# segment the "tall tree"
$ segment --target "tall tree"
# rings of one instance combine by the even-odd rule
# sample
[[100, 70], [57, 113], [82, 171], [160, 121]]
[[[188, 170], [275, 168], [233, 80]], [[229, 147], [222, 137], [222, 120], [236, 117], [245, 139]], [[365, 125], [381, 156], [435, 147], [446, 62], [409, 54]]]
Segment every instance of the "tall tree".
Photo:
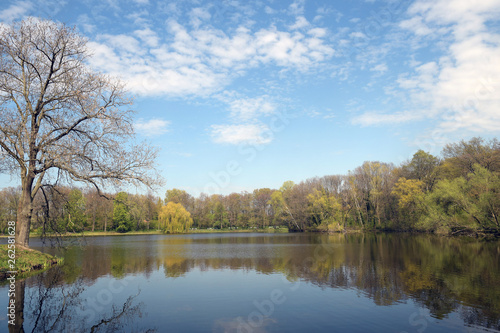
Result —
[[133, 225], [133, 222], [130, 215], [130, 208], [128, 202], [128, 194], [125, 192], [119, 192], [116, 196], [113, 206], [113, 227], [119, 232], [127, 232], [131, 230]]
[[130, 143], [134, 136], [132, 120], [131, 100], [127, 98], [123, 82], [94, 71], [85, 64], [89, 54], [87, 41], [74, 30], [55, 22], [31, 18], [23, 21], [0, 26], [0, 166], [20, 176], [22, 193], [18, 208], [17, 241], [20, 246], [28, 247], [34, 197], [49, 175], [56, 180], [84, 182], [99, 188], [107, 184], [125, 181], [152, 185], [154, 177], [149, 176], [157, 152], [146, 145], [135, 146]]
[[166, 205], [169, 202], [180, 203], [186, 209], [191, 212], [194, 210], [194, 198], [188, 193], [184, 190], [173, 188], [175, 189], [167, 190], [166, 192], [164, 201]]
[[66, 229], [70, 231], [83, 231], [83, 230], [87, 223], [86, 208], [86, 202], [85, 198], [82, 193], [79, 189], [73, 189], [69, 194], [68, 199], [64, 207], [65, 209], [65, 215]]
[[20, 194], [20, 189], [18, 188], [8, 187], [0, 190], [0, 231], [2, 232], [6, 231], [9, 221], [15, 221], [17, 216], [17, 210]]
[[452, 228], [457, 228], [484, 229], [489, 228], [500, 229], [500, 177], [496, 174], [477, 164], [473, 164], [473, 171], [465, 177], [461, 176], [450, 180], [446, 179], [440, 181], [436, 184], [436, 188], [430, 196], [431, 203], [437, 205], [431, 208], [436, 208], [438, 218], [444, 226]]
[[262, 226], [262, 228], [269, 224], [269, 218], [271, 205], [269, 203], [271, 196], [272, 191], [268, 188], [261, 188], [253, 191], [253, 208], [254, 206], [256, 220], [259, 226]]
[[88, 189], [85, 195], [86, 199], [86, 213], [89, 219], [89, 223], [91, 226], [91, 231], [99, 230], [103, 230], [107, 229], [107, 222], [112, 219], [113, 209], [113, 201], [110, 199], [112, 196], [108, 194], [104, 196], [99, 195], [98, 191], [94, 189]]
[[382, 221], [385, 217], [384, 213], [390, 194], [390, 189], [392, 186], [392, 181], [391, 177], [393, 166], [389, 164], [377, 162], [370, 162], [366, 161], [362, 166], [356, 168], [349, 179], [352, 195], [354, 199], [359, 218], [361, 223], [369, 222], [380, 227]]
[[400, 213], [402, 218], [399, 227], [404, 228], [412, 228], [416, 223], [424, 211], [424, 191], [422, 190], [424, 186], [424, 182], [416, 179], [407, 179], [401, 176], [395, 184], [392, 190], [392, 194], [396, 196]]
[[342, 222], [343, 224], [341, 213], [341, 205], [334, 195], [330, 195], [324, 190], [313, 189], [315, 190], [307, 196], [309, 203], [309, 210], [314, 223], [318, 226], [322, 224], [327, 228], [331, 224], [337, 223], [338, 227]]
[[241, 198], [240, 194], [236, 193], [231, 193], [231, 194], [225, 197], [225, 203], [230, 227], [234, 227], [235, 226], [241, 211]]
[[413, 179], [417, 180], [422, 181], [425, 187], [423, 188], [427, 191], [431, 191], [437, 179], [437, 174], [436, 170], [440, 163], [440, 159], [430, 154], [423, 151], [424, 150], [419, 150], [413, 155], [412, 160], [402, 165], [401, 170], [401, 177], [408, 179]]
[[442, 153], [446, 160], [443, 166], [445, 172], [448, 177], [453, 177], [466, 176], [470, 173], [475, 171], [474, 165], [478, 164], [490, 171], [499, 172], [500, 170], [500, 141], [494, 139], [487, 141], [479, 137], [475, 137], [467, 141], [461, 140], [460, 142], [448, 144], [444, 147]]

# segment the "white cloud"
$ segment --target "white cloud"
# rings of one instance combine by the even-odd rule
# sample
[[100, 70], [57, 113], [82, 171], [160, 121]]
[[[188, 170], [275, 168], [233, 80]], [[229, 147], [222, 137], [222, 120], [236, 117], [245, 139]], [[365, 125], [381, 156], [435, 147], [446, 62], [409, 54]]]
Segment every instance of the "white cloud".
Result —
[[363, 39], [367, 39], [367, 37], [364, 33], [360, 32], [353, 32], [348, 35], [352, 38]]
[[302, 16], [298, 16], [296, 19], [296, 22], [291, 26], [290, 27], [291, 30], [297, 30], [302, 29], [309, 26], [310, 24], [306, 19], [306, 18]]
[[[468, 0], [420, 0], [413, 3], [408, 10], [409, 14], [422, 18], [422, 21], [432, 25], [432, 30], [437, 27], [441, 28], [447, 25], [452, 25], [453, 32], [457, 38], [461, 38], [468, 35], [474, 34], [479, 31], [484, 30], [486, 21], [492, 19], [496, 19], [500, 13], [500, 4], [499, 0], [484, 0], [476, 2]], [[417, 26], [416, 29], [421, 28]]]
[[490, 20], [496, 20], [500, 14], [500, 0], [487, 0], [476, 2], [465, 0], [418, 0], [407, 11], [413, 17], [399, 25], [413, 32], [417, 38], [440, 38], [444, 52], [440, 57], [414, 67], [411, 72], [402, 74], [397, 81], [397, 85], [407, 96], [408, 102], [415, 108], [410, 112], [387, 114], [366, 113], [354, 119], [355, 123], [364, 125], [388, 123], [396, 123], [418, 119], [435, 119], [436, 130], [442, 133], [446, 133], [460, 130], [478, 133], [498, 131], [500, 127], [500, 46], [500, 34], [489, 28], [488, 24]]
[[190, 17], [190, 23], [193, 27], [198, 28], [201, 24], [210, 20], [211, 16], [211, 14], [204, 8], [198, 7], [192, 9], [189, 15]]
[[77, 23], [84, 29], [82, 30], [88, 33], [91, 33], [95, 31], [96, 27], [91, 21], [88, 15], [87, 14], [83, 14], [78, 16]]
[[269, 96], [260, 96], [262, 97], [251, 98], [247, 98], [237, 99], [230, 102], [231, 116], [236, 119], [242, 121], [247, 121], [256, 120], [259, 116], [264, 115], [268, 115], [273, 114], [276, 108], [274, 104], [270, 100]]
[[399, 26], [404, 29], [412, 30], [416, 35], [429, 35], [433, 33], [433, 30], [431, 29], [423, 22], [422, 17], [416, 16], [410, 19], [402, 21]]
[[366, 126], [372, 126], [383, 125], [388, 123], [395, 124], [418, 120], [421, 119], [421, 116], [415, 113], [411, 112], [400, 112], [392, 114], [388, 114], [379, 112], [367, 112], [363, 114], [354, 118], [352, 122], [357, 125]]
[[275, 13], [276, 11], [270, 7], [268, 6], [266, 6], [264, 10], [265, 10], [265, 13], [270, 15]]
[[147, 45], [145, 46], [152, 47], [157, 47], [159, 43], [159, 39], [156, 33], [147, 27], [146, 29], [138, 30], [134, 31], [134, 35], [135, 35]]
[[234, 91], [223, 91], [225, 92], [212, 96], [227, 105], [229, 110], [229, 118], [232, 124], [224, 125], [212, 125], [210, 129], [212, 138], [215, 143], [232, 144], [246, 143], [258, 145], [270, 143], [274, 138], [273, 133], [265, 123], [265, 118], [277, 114], [277, 109], [280, 104], [271, 96], [265, 95], [254, 97], [246, 97]]
[[168, 127], [170, 124], [170, 122], [165, 120], [159, 119], [152, 119], [146, 122], [140, 118], [134, 125], [135, 129], [140, 133], [145, 136], [158, 136], [168, 132]]
[[258, 145], [267, 144], [272, 141], [272, 134], [267, 126], [260, 124], [243, 124], [239, 125], [211, 125], [211, 133], [214, 143], [235, 144], [253, 144]]
[[24, 16], [32, 9], [33, 5], [31, 2], [27, 1], [19, 1], [5, 9], [1, 11], [0, 12], [0, 21], [5, 22], [11, 22]]
[[295, 0], [289, 7], [289, 11], [291, 15], [297, 16], [299, 15], [303, 15], [304, 12], [305, 0]]
[[139, 54], [144, 54], [144, 50], [141, 46], [139, 41], [135, 38], [124, 34], [116, 35], [103, 34], [98, 36], [99, 39], [105, 41], [106, 44], [116, 50], [119, 50], [120, 53], [127, 53], [133, 55]]
[[386, 64], [384, 62], [383, 64], [379, 64], [371, 68], [370, 71], [373, 71], [382, 74], [386, 72], [387, 72], [388, 68]]
[[[241, 26], [228, 34], [211, 26], [189, 29], [174, 20], [168, 20], [167, 25], [167, 35], [164, 40], [159, 38], [157, 33], [149, 29], [137, 30], [131, 35], [99, 35], [96, 40], [88, 44], [94, 52], [94, 56], [90, 61], [91, 65], [97, 69], [123, 78], [128, 84], [128, 88], [133, 92], [144, 95], [207, 95], [221, 89], [235, 77], [243, 75], [249, 69], [264, 65], [274, 65], [286, 70], [296, 70], [304, 72], [317, 67], [324, 61], [332, 57], [334, 51], [332, 47], [326, 44], [324, 38], [326, 31], [320, 28], [311, 28], [306, 35], [299, 32], [280, 31], [275, 27], [253, 31]], [[200, 17], [205, 12], [196, 13], [196, 17]]]
[[318, 38], [323, 38], [327, 34], [327, 30], [323, 28], [313, 28], [307, 31], [308, 34]]

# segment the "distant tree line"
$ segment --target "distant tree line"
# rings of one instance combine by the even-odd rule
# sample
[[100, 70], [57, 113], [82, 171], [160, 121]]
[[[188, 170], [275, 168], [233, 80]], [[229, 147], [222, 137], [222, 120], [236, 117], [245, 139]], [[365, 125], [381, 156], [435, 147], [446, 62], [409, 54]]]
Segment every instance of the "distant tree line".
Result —
[[[130, 194], [122, 192], [102, 198], [97, 191], [63, 187], [51, 187], [40, 191], [34, 199], [34, 219], [32, 228], [41, 232], [77, 232], [85, 230], [126, 232], [133, 230], [160, 229], [167, 233], [185, 232], [191, 228], [264, 228], [285, 226], [294, 231], [341, 231], [349, 229], [411, 231], [423, 231], [449, 234], [454, 233], [487, 231], [499, 233], [500, 226], [500, 142], [496, 139], [487, 141], [477, 137], [470, 140], [446, 145], [439, 158], [421, 150], [417, 151], [412, 158], [397, 167], [390, 163], [374, 162], [365, 162], [346, 175], [333, 175], [308, 179], [297, 184], [287, 180], [279, 189], [261, 188], [252, 192], [232, 193], [228, 195], [201, 195], [195, 198], [182, 189], [168, 189], [164, 200], [153, 195]], [[7, 221], [16, 220], [17, 206], [20, 196], [20, 189], [6, 188], [0, 191], [0, 226], [4, 231]]]

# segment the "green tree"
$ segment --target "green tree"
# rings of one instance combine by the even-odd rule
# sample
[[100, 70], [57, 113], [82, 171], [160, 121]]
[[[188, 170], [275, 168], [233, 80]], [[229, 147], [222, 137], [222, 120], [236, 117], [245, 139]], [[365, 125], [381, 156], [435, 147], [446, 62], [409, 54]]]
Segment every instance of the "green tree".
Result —
[[292, 181], [285, 181], [278, 191], [274, 191], [271, 193], [271, 197], [268, 203], [272, 208], [274, 213], [273, 217], [275, 225], [279, 225], [288, 224], [289, 229], [294, 230], [302, 230], [300, 226], [299, 226], [289, 205], [293, 202], [294, 197], [293, 192], [296, 184]]
[[271, 198], [268, 203], [273, 209], [274, 214], [273, 217], [273, 223], [276, 225], [283, 225], [289, 216], [289, 215], [286, 209], [286, 203], [284, 202], [283, 193], [280, 191], [275, 191], [271, 193]]
[[367, 161], [355, 169], [348, 178], [349, 190], [355, 204], [354, 206], [361, 225], [365, 227], [372, 225], [382, 226], [382, 222], [387, 220], [387, 209], [391, 202], [391, 192], [393, 181], [393, 168], [392, 164], [377, 162], [371, 162]]
[[171, 201], [175, 203], [179, 203], [189, 211], [193, 211], [194, 200], [192, 196], [184, 190], [183, 190], [175, 188], [174, 189], [168, 190], [166, 191], [164, 203], [166, 204]]
[[398, 206], [401, 216], [400, 227], [406, 228], [409, 227], [413, 227], [418, 221], [424, 210], [424, 191], [423, 193], [424, 182], [416, 179], [407, 179], [401, 176], [393, 187], [392, 194], [395, 195], [398, 201]]
[[65, 222], [65, 229], [68, 231], [74, 231], [79, 232], [84, 230], [87, 225], [88, 221], [86, 214], [86, 202], [85, 198], [82, 193], [79, 189], [74, 189], [69, 192], [68, 200], [64, 206], [65, 214], [64, 218]]
[[224, 200], [227, 212], [228, 219], [230, 227], [234, 227], [236, 224], [238, 220], [238, 218], [241, 213], [242, 208], [241, 205], [241, 195], [237, 193], [231, 193], [231, 194], [225, 197]]
[[113, 210], [113, 227], [116, 231], [121, 232], [127, 232], [131, 230], [133, 226], [133, 222], [130, 215], [130, 211], [128, 203], [128, 194], [125, 192], [119, 192], [116, 196], [114, 201]]
[[8, 187], [0, 190], [0, 232], [7, 232], [8, 222], [11, 221], [17, 221], [17, 210], [18, 204], [20, 197], [20, 189], [18, 188]]
[[208, 219], [211, 227], [221, 229], [225, 228], [228, 225], [227, 212], [223, 203], [223, 195], [212, 195], [210, 198], [210, 208], [208, 216]]
[[477, 164], [474, 167], [474, 173], [469, 174], [470, 196], [470, 200], [475, 202], [481, 213], [480, 214], [483, 226], [487, 228], [495, 228], [500, 229], [500, 173], [494, 173]]
[[334, 195], [329, 195], [323, 190], [314, 189], [313, 193], [308, 194], [309, 208], [311, 215], [317, 226], [321, 226], [328, 230], [333, 230], [337, 231], [343, 229], [343, 223], [342, 218], [341, 205]]
[[423, 182], [424, 188], [426, 191], [430, 191], [434, 185], [437, 179], [437, 167], [441, 164], [440, 159], [422, 150], [418, 150], [413, 156], [412, 160], [402, 165], [401, 170], [401, 176], [407, 179], [415, 179]]
[[159, 225], [160, 229], [162, 229], [164, 233], [184, 233], [189, 231], [193, 222], [191, 215], [180, 203], [169, 202], [167, 205], [162, 207], [159, 214]]
[[270, 211], [270, 206], [268, 203], [271, 198], [272, 191], [268, 188], [261, 188], [253, 190], [253, 204], [255, 221], [258, 226], [263, 228], [269, 224], [271, 212]]
[[445, 179], [440, 181], [436, 184], [436, 188], [429, 196], [430, 209], [427, 218], [423, 220], [426, 227], [437, 228], [442, 227], [452, 229], [466, 228], [474, 230], [490, 228], [500, 228], [499, 222], [500, 206], [500, 180], [498, 175], [475, 163], [472, 172], [465, 177], [461, 176], [453, 179]]

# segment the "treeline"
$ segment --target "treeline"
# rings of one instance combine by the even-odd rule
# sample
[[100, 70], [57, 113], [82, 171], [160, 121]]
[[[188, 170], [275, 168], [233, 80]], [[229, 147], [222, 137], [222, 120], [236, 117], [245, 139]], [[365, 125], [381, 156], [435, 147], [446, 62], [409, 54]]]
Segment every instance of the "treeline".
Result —
[[[117, 231], [125, 232], [133, 230], [146, 230], [150, 228], [151, 222], [158, 218], [158, 207], [160, 199], [152, 194], [143, 195], [121, 192], [117, 194], [99, 193], [95, 190], [64, 187], [60, 186], [54, 187], [43, 187], [35, 197], [31, 230], [41, 234], [89, 231]], [[17, 208], [22, 189], [9, 187], [0, 191], [0, 229], [5, 232], [8, 221], [17, 221]]]
[[[486, 141], [480, 138], [474, 138], [470, 140], [446, 145], [439, 158], [421, 150], [417, 151], [410, 160], [397, 167], [390, 163], [367, 162], [345, 175], [333, 175], [308, 179], [297, 184], [287, 180], [280, 189], [260, 188], [251, 193], [245, 192], [226, 195], [201, 195], [195, 198], [185, 191], [177, 189], [168, 190], [164, 199], [150, 195], [134, 195], [121, 192], [109, 200], [98, 195], [96, 191], [65, 188], [51, 188], [41, 191], [36, 200], [34, 228], [55, 228], [59, 230], [115, 230], [122, 231], [152, 229], [160, 228], [166, 232], [183, 232], [191, 228], [263, 228], [285, 226], [294, 231], [318, 230], [323, 231], [342, 231], [348, 229], [370, 229], [448, 233], [487, 231], [497, 233], [500, 229], [500, 142], [496, 139]], [[0, 192], [1, 211], [0, 218], [3, 228], [7, 220], [15, 220], [19, 190], [8, 188]]]

